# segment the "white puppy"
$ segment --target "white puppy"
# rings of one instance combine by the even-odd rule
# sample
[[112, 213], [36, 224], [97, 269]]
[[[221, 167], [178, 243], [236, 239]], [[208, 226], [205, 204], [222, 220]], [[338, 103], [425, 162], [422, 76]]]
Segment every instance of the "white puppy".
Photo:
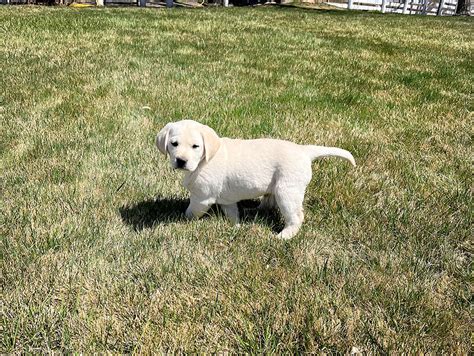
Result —
[[212, 204], [219, 204], [228, 218], [235, 223], [239, 223], [238, 201], [263, 196], [261, 207], [271, 207], [277, 205], [285, 221], [285, 226], [279, 237], [289, 239], [297, 233], [303, 221], [303, 202], [305, 190], [312, 177], [311, 162], [315, 159], [326, 156], [336, 156], [348, 159], [355, 167], [355, 161], [351, 153], [339, 148], [310, 145], [299, 145], [288, 141], [272, 139], [261, 139], [247, 140], [220, 138], [212, 128], [191, 120], [184, 120], [168, 124], [157, 134], [156, 145], [163, 154], [169, 154], [172, 168], [185, 170], [184, 185], [191, 193], [189, 206], [186, 211], [186, 218], [198, 218], [207, 212]]

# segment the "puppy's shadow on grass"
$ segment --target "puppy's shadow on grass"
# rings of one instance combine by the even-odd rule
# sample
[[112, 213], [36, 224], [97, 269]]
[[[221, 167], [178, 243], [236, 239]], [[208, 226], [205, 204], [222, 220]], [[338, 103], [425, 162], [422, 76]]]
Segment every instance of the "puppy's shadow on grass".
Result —
[[189, 203], [189, 199], [165, 198], [157, 197], [159, 198], [152, 198], [136, 203], [128, 205], [123, 205], [119, 210], [122, 220], [125, 224], [132, 226], [135, 231], [140, 231], [144, 229], [151, 228], [155, 225], [161, 223], [167, 223], [179, 221], [186, 221], [184, 214], [184, 212]]
[[[131, 227], [138, 232], [148, 228], [152, 228], [154, 225], [162, 223], [181, 222], [186, 223], [187, 219], [185, 218], [184, 213], [189, 203], [188, 199], [157, 197], [159, 198], [152, 198], [136, 203], [123, 205], [118, 209], [123, 222]], [[280, 232], [283, 228], [283, 223], [277, 211], [275, 210], [261, 210], [257, 209], [260, 202], [259, 200], [246, 200], [238, 203], [240, 212], [241, 222], [267, 225], [272, 228], [273, 232]], [[215, 204], [204, 218], [218, 215], [224, 218], [224, 212]]]
[[279, 213], [276, 209], [258, 209], [259, 203], [260, 205], [260, 200], [245, 200], [238, 203], [241, 220], [244, 223], [253, 223], [257, 224], [266, 225], [270, 227], [274, 233], [278, 233], [282, 231], [284, 226], [284, 223]]

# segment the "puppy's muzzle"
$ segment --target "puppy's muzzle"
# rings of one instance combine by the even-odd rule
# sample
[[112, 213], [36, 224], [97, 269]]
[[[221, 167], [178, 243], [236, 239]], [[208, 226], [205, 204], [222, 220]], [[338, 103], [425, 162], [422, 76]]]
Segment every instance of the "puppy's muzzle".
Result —
[[184, 169], [186, 165], [187, 161], [179, 158], [176, 158], [176, 167], [179, 169]]

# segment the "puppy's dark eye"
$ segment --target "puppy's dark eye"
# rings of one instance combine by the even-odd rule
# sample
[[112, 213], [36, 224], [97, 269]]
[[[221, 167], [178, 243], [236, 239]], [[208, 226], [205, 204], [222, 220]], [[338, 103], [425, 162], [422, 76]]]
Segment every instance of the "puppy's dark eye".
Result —
[[199, 148], [199, 145], [195, 144], [191, 147], [194, 149]]
[[179, 146], [178, 145], [178, 142], [171, 142], [171, 145], [175, 147]]

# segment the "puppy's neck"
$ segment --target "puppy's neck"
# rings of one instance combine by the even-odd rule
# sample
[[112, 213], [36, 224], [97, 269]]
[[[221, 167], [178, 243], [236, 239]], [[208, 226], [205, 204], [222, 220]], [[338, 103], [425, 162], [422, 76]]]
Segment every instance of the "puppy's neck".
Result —
[[192, 187], [195, 181], [205, 167], [207, 166], [208, 162], [207, 163], [205, 159], [202, 159], [199, 164], [195, 170], [191, 172], [187, 171], [184, 173], [183, 186], [189, 190], [192, 190]]
[[192, 172], [188, 171], [184, 173], [183, 186], [189, 190], [192, 186], [194, 182], [199, 174], [201, 164], [199, 164], [199, 166], [193, 171]]

